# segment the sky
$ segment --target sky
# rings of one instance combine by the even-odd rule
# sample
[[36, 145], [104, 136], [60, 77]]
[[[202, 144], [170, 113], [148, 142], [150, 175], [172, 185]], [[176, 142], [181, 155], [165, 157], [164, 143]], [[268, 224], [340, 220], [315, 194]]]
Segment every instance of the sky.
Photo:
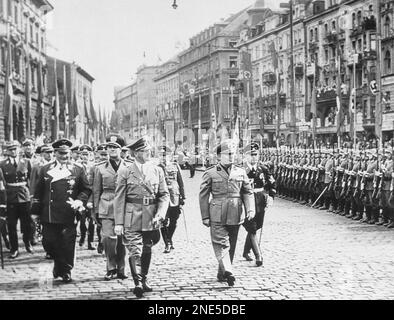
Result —
[[[201, 31], [219, 21], [253, 4], [256, 0], [177, 0], [178, 7], [175, 11], [172, 7], [173, 0], [49, 0], [55, 9], [48, 15], [48, 24], [47, 33], [48, 47], [47, 54], [69, 62], [75, 62], [95, 78], [93, 85], [93, 101], [97, 111], [99, 105], [109, 111], [113, 109], [114, 91], [114, 86], [125, 86], [130, 84], [135, 76], [138, 67], [142, 64], [158, 64], [171, 58], [184, 49], [188, 47], [189, 39]], [[274, 8], [278, 6], [279, 0], [266, 0], [266, 7]]]

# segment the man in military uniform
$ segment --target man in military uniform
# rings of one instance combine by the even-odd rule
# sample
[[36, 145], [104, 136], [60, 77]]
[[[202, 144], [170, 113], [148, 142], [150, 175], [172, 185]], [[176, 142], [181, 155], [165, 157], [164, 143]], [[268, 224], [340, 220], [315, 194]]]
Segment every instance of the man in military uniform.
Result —
[[151, 147], [145, 136], [128, 146], [136, 160], [129, 166], [121, 168], [118, 173], [114, 202], [115, 234], [119, 235], [123, 234], [123, 242], [129, 252], [129, 260], [131, 271], [135, 286], [133, 292], [138, 297], [142, 297], [144, 292], [149, 292], [153, 289], [147, 284], [147, 279], [152, 253], [152, 248], [160, 239], [160, 227], [166, 216], [169, 203], [169, 192], [162, 169], [150, 162], [151, 152]]
[[102, 239], [102, 243], [104, 248], [106, 259], [106, 267], [107, 271], [104, 277], [106, 281], [116, 278], [122, 279], [126, 279], [125, 270], [125, 256], [126, 252], [121, 236], [117, 236], [115, 233], [114, 209], [113, 202], [115, 196], [115, 192], [117, 176], [118, 171], [130, 164], [120, 157], [121, 147], [125, 145], [124, 139], [118, 135], [111, 135], [106, 138], [107, 142], [106, 147], [109, 154], [109, 159], [96, 164], [93, 183], [93, 209], [94, 217], [98, 225], [101, 225]]
[[[39, 175], [41, 168], [52, 161], [53, 151], [52, 146], [48, 145], [44, 145], [37, 147], [36, 154], [40, 154], [41, 160], [32, 165], [32, 169], [30, 177], [30, 192], [32, 198], [35, 193], [37, 184], [39, 179]], [[41, 236], [41, 225], [38, 219], [35, 222], [35, 230], [33, 230], [33, 238]], [[45, 258], [48, 259], [52, 258], [47, 251]]]
[[246, 239], [244, 247], [243, 256], [247, 261], [252, 261], [250, 254], [250, 250], [252, 250], [255, 256], [257, 266], [262, 266], [263, 260], [259, 244], [256, 235], [258, 231], [263, 227], [265, 212], [265, 208], [273, 203], [273, 199], [276, 194], [276, 189], [275, 180], [266, 165], [259, 161], [259, 147], [257, 143], [253, 143], [250, 145], [245, 147], [245, 154], [250, 155], [250, 159], [246, 159], [245, 165], [244, 167], [248, 177], [251, 181], [255, 200], [255, 216], [253, 219], [247, 220], [243, 224], [248, 233]]
[[[205, 226], [210, 227], [212, 244], [217, 259], [219, 263], [218, 281], [227, 281], [229, 286], [233, 286], [235, 281], [233, 273], [232, 264], [240, 225], [244, 222], [245, 215], [242, 209], [245, 207], [246, 219], [250, 220], [254, 218], [255, 214], [255, 205], [253, 191], [248, 177], [244, 168], [234, 165], [236, 148], [235, 143], [231, 140], [226, 140], [221, 143], [216, 150], [218, 157], [219, 164], [207, 169], [203, 176], [199, 196], [200, 209], [203, 223]], [[210, 196], [212, 196], [212, 200], [210, 202]]]
[[181, 170], [178, 164], [172, 160], [172, 150], [167, 146], [161, 146], [159, 149], [159, 155], [160, 163], [159, 165], [163, 170], [170, 195], [170, 202], [164, 225], [161, 229], [161, 232], [165, 246], [164, 253], [168, 253], [174, 249], [172, 238], [176, 229], [177, 221], [180, 215], [182, 206], [184, 205], [185, 196], [183, 178], [182, 180]]
[[[94, 231], [95, 227], [93, 218], [92, 217], [92, 195], [88, 201], [86, 209], [80, 217], [80, 235], [79, 246], [82, 247], [85, 241], [86, 235], [88, 233], [88, 250], [94, 250], [96, 249], [92, 244], [94, 240]], [[80, 157], [79, 162], [84, 169], [89, 183], [90, 188], [92, 188], [94, 172], [94, 165], [89, 160], [90, 153], [94, 150], [88, 145], [84, 144], [79, 147], [79, 153]], [[88, 223], [88, 227], [86, 227], [86, 222]]]
[[390, 190], [392, 180], [393, 168], [394, 163], [392, 157], [393, 157], [391, 148], [385, 151], [386, 155], [386, 160], [382, 165], [382, 175], [381, 190], [380, 205], [382, 209], [382, 216], [380, 221], [375, 224], [380, 225], [389, 225], [389, 221], [391, 214], [393, 210], [390, 206], [389, 200], [391, 191]]
[[[2, 170], [0, 168], [0, 231], [1, 235], [0, 236], [3, 238], [5, 247], [9, 250], [10, 248], [10, 244], [7, 236], [6, 221], [7, 216], [6, 215], [7, 202], [6, 199], [7, 196], [6, 191], [6, 187], [5, 189], [6, 183]], [[0, 248], [1, 251], [3, 249], [1, 248]], [[1, 237], [0, 241], [2, 241]]]
[[363, 195], [362, 200], [365, 206], [365, 218], [360, 221], [366, 223], [373, 224], [378, 221], [379, 213], [379, 209], [375, 207], [372, 196], [374, 189], [374, 176], [377, 169], [377, 154], [372, 151], [368, 151], [369, 159], [366, 170], [364, 174], [365, 180], [365, 191]]
[[30, 160], [34, 160], [35, 157], [34, 152], [34, 145], [33, 140], [28, 138], [29, 139], [24, 140], [22, 144], [23, 150], [23, 157]]
[[332, 152], [328, 151], [327, 154], [327, 161], [325, 162], [324, 171], [325, 176], [324, 179], [324, 187], [327, 188], [324, 195], [323, 194], [324, 200], [324, 204], [318, 209], [322, 210], [329, 210], [332, 202], [332, 198], [333, 194], [332, 194], [331, 190], [329, 190], [333, 181], [332, 173], [334, 165], [334, 157]]
[[32, 220], [30, 214], [30, 203], [29, 180], [31, 172], [31, 165], [28, 159], [18, 157], [19, 151], [19, 143], [17, 141], [6, 144], [8, 158], [0, 162], [0, 168], [3, 172], [4, 178], [6, 182], [7, 202], [7, 221], [11, 251], [10, 259], [15, 259], [19, 254], [18, 246], [17, 223], [20, 219], [21, 231], [23, 235], [23, 240], [27, 252], [33, 253], [33, 249], [30, 242], [32, 235]]
[[126, 160], [130, 160], [130, 158], [129, 149], [127, 147], [123, 146], [121, 149], [121, 153], [120, 155], [123, 160], [128, 159]]
[[74, 145], [71, 149], [71, 161], [77, 163], [80, 161], [80, 145]]
[[62, 277], [63, 282], [68, 283], [72, 281], [71, 275], [71, 271], [74, 265], [74, 260], [76, 236], [76, 214], [83, 211], [91, 192], [85, 172], [81, 165], [69, 161], [70, 147], [72, 146], [72, 142], [66, 139], [61, 139], [52, 144], [55, 151], [56, 160], [46, 165], [41, 169], [39, 178], [34, 196], [32, 210], [32, 215], [39, 215], [43, 228], [43, 241], [49, 253], [54, 259], [54, 265], [53, 274], [54, 278]]

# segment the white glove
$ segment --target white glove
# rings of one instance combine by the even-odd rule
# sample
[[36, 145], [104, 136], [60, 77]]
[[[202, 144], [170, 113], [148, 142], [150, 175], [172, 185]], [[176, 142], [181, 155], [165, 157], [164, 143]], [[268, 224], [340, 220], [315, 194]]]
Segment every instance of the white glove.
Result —
[[267, 202], [267, 207], [271, 207], [273, 205], [273, 201], [274, 201], [273, 197], [269, 196], [268, 195]]
[[122, 235], [123, 233], [123, 226], [121, 225], [116, 225], [114, 229], [115, 234], [118, 236]]
[[86, 206], [88, 210], [89, 209], [92, 209], [93, 208], [93, 204], [90, 202], [88, 202]]
[[75, 210], [77, 210], [81, 212], [86, 209], [84, 208], [83, 203], [81, 200], [73, 200], [72, 198], [68, 198], [70, 199], [66, 202], [69, 204], [70, 204], [71, 208]]
[[157, 227], [159, 227], [161, 223], [161, 222], [165, 220], [165, 218], [161, 217], [163, 216], [157, 215], [153, 218], [152, 223], [154, 228]]
[[247, 219], [250, 220], [252, 220], [255, 216], [255, 211], [254, 210], [250, 210], [247, 215]]

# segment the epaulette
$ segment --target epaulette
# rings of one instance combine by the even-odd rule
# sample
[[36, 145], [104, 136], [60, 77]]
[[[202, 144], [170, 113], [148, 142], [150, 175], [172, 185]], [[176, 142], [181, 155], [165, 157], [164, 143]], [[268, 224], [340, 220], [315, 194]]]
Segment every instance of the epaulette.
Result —
[[207, 168], [206, 167], [206, 171], [216, 167], [216, 165], [213, 165]]
[[83, 168], [82, 164], [75, 162], [71, 162], [68, 164], [73, 165], [77, 166], [75, 167]]
[[124, 159], [125, 163], [128, 165], [130, 165], [134, 163], [135, 161], [132, 159]]
[[102, 160], [102, 161], [95, 163], [94, 166], [99, 166], [107, 163], [107, 160]]

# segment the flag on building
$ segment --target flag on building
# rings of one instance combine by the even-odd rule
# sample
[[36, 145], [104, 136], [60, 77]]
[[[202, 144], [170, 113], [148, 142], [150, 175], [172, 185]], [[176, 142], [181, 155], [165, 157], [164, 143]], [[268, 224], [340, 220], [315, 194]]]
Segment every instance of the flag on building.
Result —
[[93, 128], [96, 128], [98, 124], [98, 122], [97, 115], [95, 109], [93, 105], [92, 96], [90, 96], [90, 110], [91, 122], [91, 126], [92, 124]]
[[27, 57], [28, 61], [26, 67], [26, 75], [25, 88], [26, 108], [26, 120], [27, 118], [26, 125], [26, 135], [29, 136], [31, 135], [31, 85], [31, 71], [30, 62], [28, 58]]
[[54, 65], [55, 87], [55, 95], [53, 109], [54, 107], [54, 131], [53, 136], [56, 141], [59, 137], [59, 120], [60, 112], [59, 93], [58, 83], [57, 72], [57, 62], [55, 58]]
[[67, 82], [67, 78], [66, 67], [64, 64], [63, 71], [63, 86], [64, 106], [64, 110], [63, 108], [64, 116], [65, 132], [65, 136], [68, 137], [69, 135], [69, 105], [68, 101]]
[[350, 94], [349, 101], [349, 110], [350, 126], [349, 130], [350, 132], [350, 136], [353, 141], [354, 138], [355, 128], [356, 112], [355, 113], [356, 105], [355, 107], [356, 101], [356, 90], [353, 88]]
[[44, 104], [44, 96], [45, 98], [44, 85], [42, 69], [42, 63], [40, 60], [38, 67], [38, 105], [39, 119], [38, 124], [39, 122], [38, 128], [36, 128], [36, 134], [40, 135], [40, 134], [44, 132], [44, 119], [45, 115]]
[[233, 135], [232, 138], [237, 145], [239, 144], [239, 120], [238, 113], [236, 117], [235, 127], [233, 131]]

